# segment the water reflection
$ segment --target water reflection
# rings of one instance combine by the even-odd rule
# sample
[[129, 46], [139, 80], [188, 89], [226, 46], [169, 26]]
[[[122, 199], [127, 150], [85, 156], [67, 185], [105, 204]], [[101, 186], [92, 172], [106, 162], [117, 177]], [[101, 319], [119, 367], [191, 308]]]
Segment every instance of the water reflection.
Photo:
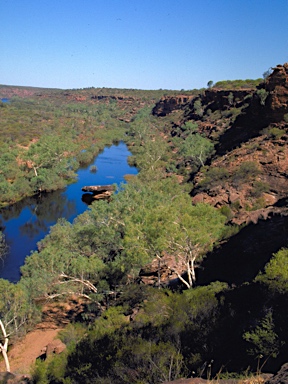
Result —
[[66, 196], [63, 192], [57, 191], [57, 192], [46, 194], [41, 196], [41, 199], [38, 199], [37, 204], [28, 207], [31, 215], [28, 221], [18, 227], [22, 236], [27, 236], [32, 239], [33, 237], [37, 236], [41, 233], [47, 233], [51, 224], [49, 223], [56, 221], [62, 217], [68, 218], [74, 215], [76, 211], [76, 206], [75, 201], [69, 201]]

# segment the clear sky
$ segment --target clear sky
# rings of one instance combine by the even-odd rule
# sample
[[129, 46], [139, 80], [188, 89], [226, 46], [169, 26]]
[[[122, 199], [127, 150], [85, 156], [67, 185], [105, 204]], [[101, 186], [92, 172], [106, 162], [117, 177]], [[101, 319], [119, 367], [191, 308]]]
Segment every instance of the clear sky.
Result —
[[288, 0], [0, 0], [0, 84], [63, 88], [103, 87], [149, 89], [189, 89], [206, 87], [208, 80], [216, 80], [258, 78], [270, 67], [288, 62]]

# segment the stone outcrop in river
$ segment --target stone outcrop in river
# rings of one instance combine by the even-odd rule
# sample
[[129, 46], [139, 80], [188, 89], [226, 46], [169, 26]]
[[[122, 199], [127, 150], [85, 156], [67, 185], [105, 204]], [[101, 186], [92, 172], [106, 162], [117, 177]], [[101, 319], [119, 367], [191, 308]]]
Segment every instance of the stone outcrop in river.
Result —
[[110, 197], [112, 197], [111, 196], [115, 190], [115, 186], [111, 185], [104, 185], [102, 186], [86, 186], [82, 187], [82, 191], [85, 192], [91, 192], [92, 194], [93, 199], [97, 200], [102, 199], [106, 199]]

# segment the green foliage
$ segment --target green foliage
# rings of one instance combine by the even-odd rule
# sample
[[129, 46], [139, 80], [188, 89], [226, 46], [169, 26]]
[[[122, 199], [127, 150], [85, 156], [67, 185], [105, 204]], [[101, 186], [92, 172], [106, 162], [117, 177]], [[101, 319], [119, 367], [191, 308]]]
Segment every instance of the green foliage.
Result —
[[258, 90], [257, 89], [256, 93], [260, 99], [260, 104], [264, 106], [265, 104], [266, 99], [269, 94], [270, 93], [263, 88], [262, 88]]
[[48, 384], [49, 382], [47, 376], [47, 366], [46, 362], [39, 360], [38, 359], [32, 368], [31, 373], [33, 383], [38, 384]]
[[[40, 252], [34, 252], [26, 260], [25, 264], [21, 270], [23, 276], [22, 281], [31, 293], [32, 297], [56, 297], [60, 295], [75, 293], [86, 295], [98, 292], [95, 286], [99, 282], [101, 273], [105, 267], [103, 261], [96, 253], [93, 245], [93, 238], [89, 239], [89, 231], [87, 231], [85, 238], [80, 241], [79, 232], [74, 230], [70, 224], [62, 218], [51, 230], [50, 234], [39, 244]], [[88, 237], [89, 241], [85, 242]]]
[[228, 102], [230, 106], [232, 106], [234, 101], [234, 96], [232, 92], [230, 92], [228, 96]]
[[225, 89], [237, 89], [254, 88], [260, 84], [262, 81], [263, 83], [263, 79], [260, 78], [255, 80], [250, 79], [242, 80], [231, 80], [219, 81], [214, 84], [215, 89], [216, 88]]
[[197, 166], [203, 166], [208, 157], [213, 153], [214, 146], [210, 140], [201, 136], [201, 135], [197, 133], [195, 134], [190, 134], [181, 145], [179, 149], [179, 154], [183, 156], [186, 161], [191, 161]]
[[[227, 284], [216, 282], [206, 287], [201, 287], [186, 291], [182, 294], [174, 293], [168, 290], [156, 290], [146, 287], [139, 310], [134, 317], [132, 322], [128, 322], [125, 316], [123, 307], [110, 308], [102, 314], [89, 331], [87, 335], [68, 356], [66, 371], [63, 377], [74, 382], [84, 381], [89, 382], [105, 382], [105, 379], [116, 384], [125, 383], [135, 383], [158, 382], [176, 379], [187, 375], [188, 369], [193, 369], [201, 364], [201, 355], [204, 351], [203, 344], [203, 335], [209, 334], [218, 315], [217, 310], [221, 294], [227, 290]], [[191, 354], [199, 356], [197, 360], [191, 358]]]
[[230, 208], [228, 207], [230, 206], [224, 205], [220, 208], [221, 215], [222, 214], [228, 219], [226, 220], [230, 220], [233, 216], [233, 214]]
[[256, 281], [260, 282], [266, 285], [273, 291], [281, 293], [288, 293], [288, 267], [287, 269], [288, 261], [288, 249], [284, 248], [273, 254], [273, 256], [269, 262], [265, 267], [264, 273], [260, 273], [256, 278]]
[[250, 349], [248, 349], [248, 353], [253, 356], [260, 359], [264, 358], [273, 357], [277, 357], [279, 350], [280, 344], [278, 339], [278, 335], [274, 332], [274, 324], [272, 315], [272, 311], [269, 311], [263, 319], [261, 320], [259, 325], [257, 325], [255, 329], [244, 333], [243, 337], [245, 341], [246, 341], [252, 345]]
[[210, 90], [213, 86], [213, 82], [211, 79], [209, 82], [208, 80], [207, 86]]
[[6, 331], [11, 337], [13, 339], [18, 337], [25, 333], [26, 330], [38, 319], [37, 312], [34, 306], [29, 303], [28, 297], [28, 293], [25, 289], [20, 283], [16, 284], [11, 283], [4, 279], [0, 279], [0, 294], [1, 298], [0, 307], [0, 317], [6, 329]]
[[203, 109], [202, 104], [200, 99], [197, 99], [194, 103], [194, 108], [195, 114], [196, 114], [200, 117], [202, 117], [204, 112]]
[[[233, 236], [237, 234], [240, 230], [241, 228], [237, 225], [226, 225], [223, 232], [222, 238], [223, 240], [228, 239]], [[228, 219], [229, 221], [229, 216]]]
[[269, 184], [266, 183], [261, 181], [255, 181], [253, 184], [253, 190], [251, 192], [251, 196], [254, 197], [258, 198], [262, 196], [262, 194], [269, 191], [270, 189]]
[[[78, 91], [87, 99], [85, 103], [73, 101], [74, 90], [67, 98], [59, 91], [55, 92], [53, 102], [39, 98], [39, 105], [33, 100], [16, 100], [3, 109], [3, 125], [8, 132], [7, 138], [0, 129], [3, 150], [0, 156], [0, 189], [2, 202], [10, 202], [39, 190], [59, 189], [73, 178], [75, 169], [81, 164], [90, 161], [104, 145], [125, 137], [133, 153], [130, 161], [141, 169], [139, 175], [130, 180], [128, 185], [121, 186], [109, 203], [104, 201], [95, 202], [71, 224], [62, 219], [51, 229], [49, 235], [38, 244], [38, 250], [25, 260], [20, 283], [15, 286], [0, 280], [0, 293], [3, 298], [0, 314], [12, 333], [24, 323], [26, 328], [39, 318], [33, 303], [40, 298], [63, 300], [66, 295], [83, 295], [88, 301], [82, 324], [70, 324], [59, 336], [68, 346], [67, 352], [36, 365], [33, 375], [35, 382], [71, 383], [84, 382], [113, 383], [138, 383], [167, 381], [189, 374], [192, 370], [199, 371], [202, 364], [214, 357], [221, 327], [227, 284], [218, 282], [205, 286], [195, 287], [195, 270], [209, 251], [220, 241], [228, 238], [239, 231], [239, 226], [224, 225], [232, 216], [231, 210], [225, 206], [218, 210], [206, 204], [192, 205], [186, 189], [166, 171], [179, 173], [179, 169], [186, 167], [190, 172], [202, 166], [203, 176], [199, 189], [206, 190], [231, 180], [235, 183], [250, 181], [253, 188], [252, 194], [260, 204], [261, 194], [269, 188], [265, 183], [254, 181], [260, 172], [255, 162], [244, 162], [230, 175], [226, 168], [203, 166], [213, 151], [213, 143], [199, 134], [197, 125], [191, 120], [179, 126], [179, 121], [186, 121], [179, 113], [173, 139], [168, 144], [172, 121], [171, 117], [160, 120], [151, 115], [151, 106], [164, 91], [152, 93], [128, 90], [85, 89]], [[149, 261], [167, 254], [176, 257], [176, 261], [186, 266], [186, 272], [174, 265], [173, 270], [183, 283], [177, 292], [135, 284], [141, 268]], [[252, 346], [248, 350], [255, 356], [278, 353], [279, 343], [271, 311], [242, 337]], [[277, 267], [273, 258], [264, 271], [257, 279], [274, 291], [284, 294], [288, 293], [288, 278], [285, 274], [287, 250], [282, 250], [286, 255]], [[226, 88], [255, 86], [256, 82], [233, 82], [225, 84]], [[203, 114], [203, 107], [199, 98], [193, 107], [200, 118]], [[234, 118], [241, 109], [229, 108], [226, 118]], [[130, 108], [120, 102], [124, 97], [136, 97], [133, 102], [129, 98]], [[221, 118], [221, 111], [210, 112], [211, 120]], [[229, 106], [235, 102], [231, 91], [228, 96]], [[237, 209], [237, 203], [230, 208]], [[233, 288], [232, 296], [238, 288]]]
[[70, 323], [62, 330], [58, 333], [58, 336], [63, 343], [70, 348], [70, 347], [75, 345], [77, 343], [85, 336], [86, 332], [86, 328], [80, 323], [76, 323], [74, 324]]
[[226, 168], [222, 167], [208, 167], [210, 168], [204, 169], [205, 173], [204, 172], [204, 177], [200, 182], [198, 187], [202, 190], [207, 190], [210, 188], [214, 187], [219, 184], [223, 185], [224, 182], [228, 179], [229, 175], [229, 173]]
[[39, 141], [34, 144], [32, 144], [26, 154], [26, 159], [28, 171], [31, 170], [31, 177], [28, 173], [28, 177], [30, 176], [32, 186], [36, 192], [37, 190], [44, 191], [49, 191], [54, 189], [56, 184], [56, 189], [65, 187], [65, 182], [62, 180], [75, 178], [75, 174], [73, 171], [73, 159], [69, 158], [67, 154], [73, 155], [76, 148], [72, 139], [67, 135], [60, 137], [53, 135], [44, 135]]
[[260, 172], [258, 167], [256, 163], [252, 161], [245, 161], [247, 162], [242, 162], [239, 167], [235, 170], [234, 171], [232, 178], [232, 182], [238, 185], [239, 183], [248, 182], [256, 177], [259, 173]]
[[174, 344], [167, 342], [158, 342], [160, 343], [138, 339], [134, 339], [131, 345], [126, 345], [117, 356], [119, 359], [114, 369], [115, 375], [118, 379], [117, 382], [130, 384], [131, 382], [138, 383], [147, 382], [147, 377], [150, 383], [154, 383], [173, 380], [179, 378], [179, 374], [183, 372], [183, 356]]
[[264, 208], [267, 204], [265, 198], [261, 197], [259, 197], [254, 201], [253, 202], [252, 206], [248, 204], [246, 204], [245, 209], [248, 211], [252, 211]]
[[278, 140], [286, 134], [286, 130], [285, 129], [281, 129], [276, 127], [270, 127], [264, 130], [263, 129], [263, 133], [267, 134], [270, 138]]
[[182, 126], [181, 124], [181, 129], [188, 137], [189, 133], [196, 133], [198, 129], [198, 125], [192, 121], [186, 121]]

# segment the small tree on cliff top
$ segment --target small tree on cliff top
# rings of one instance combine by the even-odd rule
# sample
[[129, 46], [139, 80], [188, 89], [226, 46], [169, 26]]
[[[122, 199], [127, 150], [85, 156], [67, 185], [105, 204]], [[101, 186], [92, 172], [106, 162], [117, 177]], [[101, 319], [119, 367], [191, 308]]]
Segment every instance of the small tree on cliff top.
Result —
[[208, 88], [211, 89], [212, 88], [214, 83], [213, 82], [212, 80], [209, 80], [207, 84]]

